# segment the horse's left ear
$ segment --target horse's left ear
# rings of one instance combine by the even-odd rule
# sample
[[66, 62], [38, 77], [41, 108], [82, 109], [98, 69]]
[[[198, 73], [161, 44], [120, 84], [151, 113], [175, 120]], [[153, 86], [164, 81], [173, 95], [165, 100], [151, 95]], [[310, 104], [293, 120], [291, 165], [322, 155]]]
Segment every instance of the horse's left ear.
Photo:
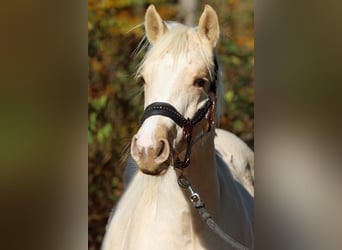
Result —
[[219, 36], [220, 32], [219, 28], [219, 24], [217, 15], [215, 11], [211, 6], [206, 4], [203, 12], [201, 16], [199, 21], [198, 30], [199, 34], [209, 40], [210, 44], [214, 47], [216, 46]]
[[152, 3], [148, 8], [145, 14], [145, 28], [147, 37], [150, 43], [153, 44], [167, 31], [167, 27], [160, 16], [155, 7]]

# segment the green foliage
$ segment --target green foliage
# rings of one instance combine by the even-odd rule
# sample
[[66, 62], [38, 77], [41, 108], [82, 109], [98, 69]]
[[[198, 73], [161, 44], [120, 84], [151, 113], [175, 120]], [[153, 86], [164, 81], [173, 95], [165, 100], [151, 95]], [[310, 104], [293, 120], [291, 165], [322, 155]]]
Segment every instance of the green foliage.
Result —
[[[89, 67], [88, 80], [88, 149], [89, 171], [89, 249], [99, 249], [107, 219], [112, 208], [121, 195], [123, 188], [122, 180], [123, 166], [120, 162], [123, 151], [133, 134], [137, 131], [139, 119], [142, 113], [143, 103], [141, 88], [133, 76], [142, 55], [135, 59], [132, 55], [143, 35], [143, 27], [132, 28], [142, 23], [146, 6], [150, 3], [155, 3], [162, 17], [167, 20], [179, 20], [179, 7], [176, 1], [161, 0], [157, 1], [123, 0], [88, 0], [88, 61]], [[223, 115], [219, 126], [238, 135], [253, 147], [254, 104], [253, 73], [254, 58], [253, 47], [253, 1], [230, 0], [222, 4], [213, 1], [209, 3], [217, 10], [221, 25], [221, 40], [218, 48], [219, 60], [221, 65], [225, 90]], [[199, 6], [201, 12], [204, 1], [200, 1]]]

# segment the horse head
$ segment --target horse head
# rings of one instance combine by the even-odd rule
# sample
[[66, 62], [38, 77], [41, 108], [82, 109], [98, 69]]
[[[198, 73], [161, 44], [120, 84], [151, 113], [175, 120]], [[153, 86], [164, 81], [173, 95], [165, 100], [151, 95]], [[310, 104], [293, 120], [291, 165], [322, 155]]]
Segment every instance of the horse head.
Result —
[[[215, 60], [214, 50], [219, 36], [219, 26], [216, 12], [207, 4], [200, 18], [198, 27], [194, 28], [175, 23], [164, 22], [152, 4], [147, 10], [145, 16], [145, 31], [150, 47], [138, 70], [138, 75], [144, 80], [144, 109], [157, 103], [165, 103], [169, 105], [172, 112], [186, 119], [193, 117], [204, 107], [209, 100], [216, 100], [216, 78], [217, 64]], [[170, 115], [161, 115], [157, 113], [144, 119], [139, 130], [132, 140], [131, 147], [131, 154], [142, 172], [153, 175], [162, 175], [174, 161], [185, 149], [187, 144], [184, 135], [184, 128], [174, 119], [170, 119]], [[207, 129], [208, 123], [206, 119], [202, 119], [193, 127], [193, 135]], [[167, 109], [165, 105], [159, 109]]]

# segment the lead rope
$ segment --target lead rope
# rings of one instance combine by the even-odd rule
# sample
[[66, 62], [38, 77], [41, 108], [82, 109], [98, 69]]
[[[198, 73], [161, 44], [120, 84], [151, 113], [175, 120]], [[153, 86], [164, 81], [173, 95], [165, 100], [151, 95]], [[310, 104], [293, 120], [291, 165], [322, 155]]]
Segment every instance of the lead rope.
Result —
[[247, 247], [241, 244], [235, 240], [223, 231], [216, 223], [212, 218], [211, 214], [206, 210], [204, 202], [201, 199], [198, 193], [194, 191], [191, 184], [190, 183], [185, 176], [181, 173], [179, 176], [177, 181], [179, 186], [184, 189], [187, 189], [190, 193], [190, 200], [192, 204], [197, 210], [202, 219], [208, 226], [211, 230], [219, 236], [233, 247], [233, 248], [241, 250], [249, 250]]

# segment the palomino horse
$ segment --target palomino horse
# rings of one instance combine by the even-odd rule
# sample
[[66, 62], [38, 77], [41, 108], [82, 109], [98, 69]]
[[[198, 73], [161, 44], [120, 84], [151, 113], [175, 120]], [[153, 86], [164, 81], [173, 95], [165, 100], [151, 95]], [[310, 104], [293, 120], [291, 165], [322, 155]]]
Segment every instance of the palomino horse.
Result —
[[196, 211], [204, 206], [193, 207], [195, 201], [205, 201], [205, 212], [209, 212], [216, 223], [226, 234], [248, 248], [253, 248], [253, 200], [254, 156], [252, 151], [238, 138], [232, 134], [214, 127], [213, 119], [217, 110], [221, 89], [218, 65], [214, 51], [219, 35], [219, 25], [216, 13], [210, 6], [206, 5], [196, 29], [172, 22], [164, 22], [152, 4], [147, 10], [145, 16], [145, 28], [150, 47], [138, 71], [138, 75], [144, 79], [145, 110], [139, 130], [132, 140], [131, 153], [139, 168], [117, 206], [114, 214], [107, 227], [106, 235], [102, 246], [102, 250], [126, 249], [138, 250], [219, 249], [234, 249], [228, 243], [211, 229]]

